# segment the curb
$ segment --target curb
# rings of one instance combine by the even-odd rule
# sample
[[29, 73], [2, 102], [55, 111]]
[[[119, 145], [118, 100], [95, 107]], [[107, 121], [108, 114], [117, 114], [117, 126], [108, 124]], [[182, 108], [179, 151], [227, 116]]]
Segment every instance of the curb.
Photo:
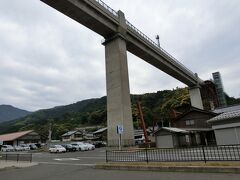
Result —
[[228, 166], [230, 167], [218, 166], [219, 167], [213, 166], [170, 166], [146, 166], [120, 165], [106, 164], [102, 164], [100, 165], [96, 165], [95, 167], [96, 169], [115, 170], [119, 170], [138, 171], [149, 171], [168, 172], [185, 172], [204, 173], [231, 173], [240, 174], [240, 167], [235, 167]]
[[33, 163], [19, 162], [1, 162], [0, 165], [0, 170], [2, 170], [12, 168], [25, 168], [34, 166], [38, 165], [38, 163], [32, 162]]

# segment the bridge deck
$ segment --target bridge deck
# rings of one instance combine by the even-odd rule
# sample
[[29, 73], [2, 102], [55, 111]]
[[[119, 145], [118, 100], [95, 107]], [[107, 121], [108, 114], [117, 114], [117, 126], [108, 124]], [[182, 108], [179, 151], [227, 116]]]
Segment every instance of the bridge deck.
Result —
[[[187, 85], [191, 87], [203, 82], [202, 80], [195, 76], [195, 74], [186, 67], [162, 48], [159, 48], [157, 44], [134, 26], [130, 22], [126, 20], [127, 28], [127, 33], [126, 37], [127, 43], [127, 50], [133, 54], [137, 56], [159, 69]], [[83, 25], [104, 37], [104, 38], [108, 38], [114, 35], [118, 30], [119, 24], [118, 13], [112, 9], [101, 0], [66, 0], [62, 1], [50, 0], [40, 0], [42, 1], [78, 22]]]

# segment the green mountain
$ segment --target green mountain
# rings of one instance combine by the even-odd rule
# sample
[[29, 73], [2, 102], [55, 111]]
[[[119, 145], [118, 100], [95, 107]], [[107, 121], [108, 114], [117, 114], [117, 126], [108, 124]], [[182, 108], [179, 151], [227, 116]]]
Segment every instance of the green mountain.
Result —
[[[84, 100], [76, 103], [64, 106], [60, 106], [49, 109], [41, 110], [35, 112], [25, 117], [16, 120], [0, 123], [0, 134], [18, 131], [23, 130], [27, 130], [32, 129], [42, 135], [46, 137], [48, 134], [48, 130], [51, 124], [52, 129], [53, 133], [53, 139], [58, 139], [62, 134], [75, 128], [80, 127], [95, 125], [101, 125], [106, 126], [107, 121], [106, 96], [101, 98]], [[138, 118], [137, 102], [140, 101], [141, 103], [145, 122], [147, 126], [151, 126], [155, 123], [165, 122], [167, 126], [170, 115], [172, 109], [176, 109], [177, 111], [184, 112], [190, 108], [190, 102], [188, 90], [187, 88], [178, 88], [173, 90], [169, 90], [159, 91], [155, 93], [150, 93], [139, 95], [131, 95], [132, 108], [133, 114], [133, 119], [135, 128], [139, 127]]]
[[10, 105], [0, 105], [0, 122], [9, 121], [23, 117], [28, 115], [32, 113], [31, 112], [17, 108]]
[[[64, 106], [59, 106], [54, 108], [42, 110], [37, 111], [23, 118], [7, 122], [0, 123], [0, 134], [18, 131], [23, 130], [33, 129], [39, 133], [43, 135], [47, 136], [50, 124], [52, 124], [53, 134], [53, 139], [58, 138], [64, 133], [77, 127], [80, 127], [92, 125], [106, 125], [107, 118], [106, 103], [106, 97], [101, 97], [103, 98], [85, 100], [72, 104]], [[184, 105], [189, 105], [189, 97], [187, 88], [183, 89], [169, 90], [159, 91], [155, 93], [149, 93], [141, 95], [131, 95], [132, 108], [133, 114], [133, 118], [135, 126], [138, 126], [138, 120], [137, 122], [138, 114], [137, 108], [136, 104], [138, 100], [141, 102], [145, 120], [146, 124], [152, 126], [153, 121], [167, 120], [166, 117], [168, 117], [170, 109], [176, 107]]]

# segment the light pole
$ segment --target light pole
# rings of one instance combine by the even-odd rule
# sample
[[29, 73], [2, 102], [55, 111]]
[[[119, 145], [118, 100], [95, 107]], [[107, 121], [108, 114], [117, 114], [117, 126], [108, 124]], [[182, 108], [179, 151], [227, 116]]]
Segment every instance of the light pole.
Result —
[[160, 47], [160, 39], [159, 35], [156, 35], [156, 39], [158, 44], [159, 49]]

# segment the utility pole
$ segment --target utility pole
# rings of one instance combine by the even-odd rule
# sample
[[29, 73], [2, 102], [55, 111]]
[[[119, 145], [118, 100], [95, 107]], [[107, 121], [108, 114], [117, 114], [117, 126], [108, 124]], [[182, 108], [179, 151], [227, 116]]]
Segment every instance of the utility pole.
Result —
[[156, 39], [158, 44], [159, 49], [161, 47], [160, 44], [160, 39], [159, 35], [156, 35]]

